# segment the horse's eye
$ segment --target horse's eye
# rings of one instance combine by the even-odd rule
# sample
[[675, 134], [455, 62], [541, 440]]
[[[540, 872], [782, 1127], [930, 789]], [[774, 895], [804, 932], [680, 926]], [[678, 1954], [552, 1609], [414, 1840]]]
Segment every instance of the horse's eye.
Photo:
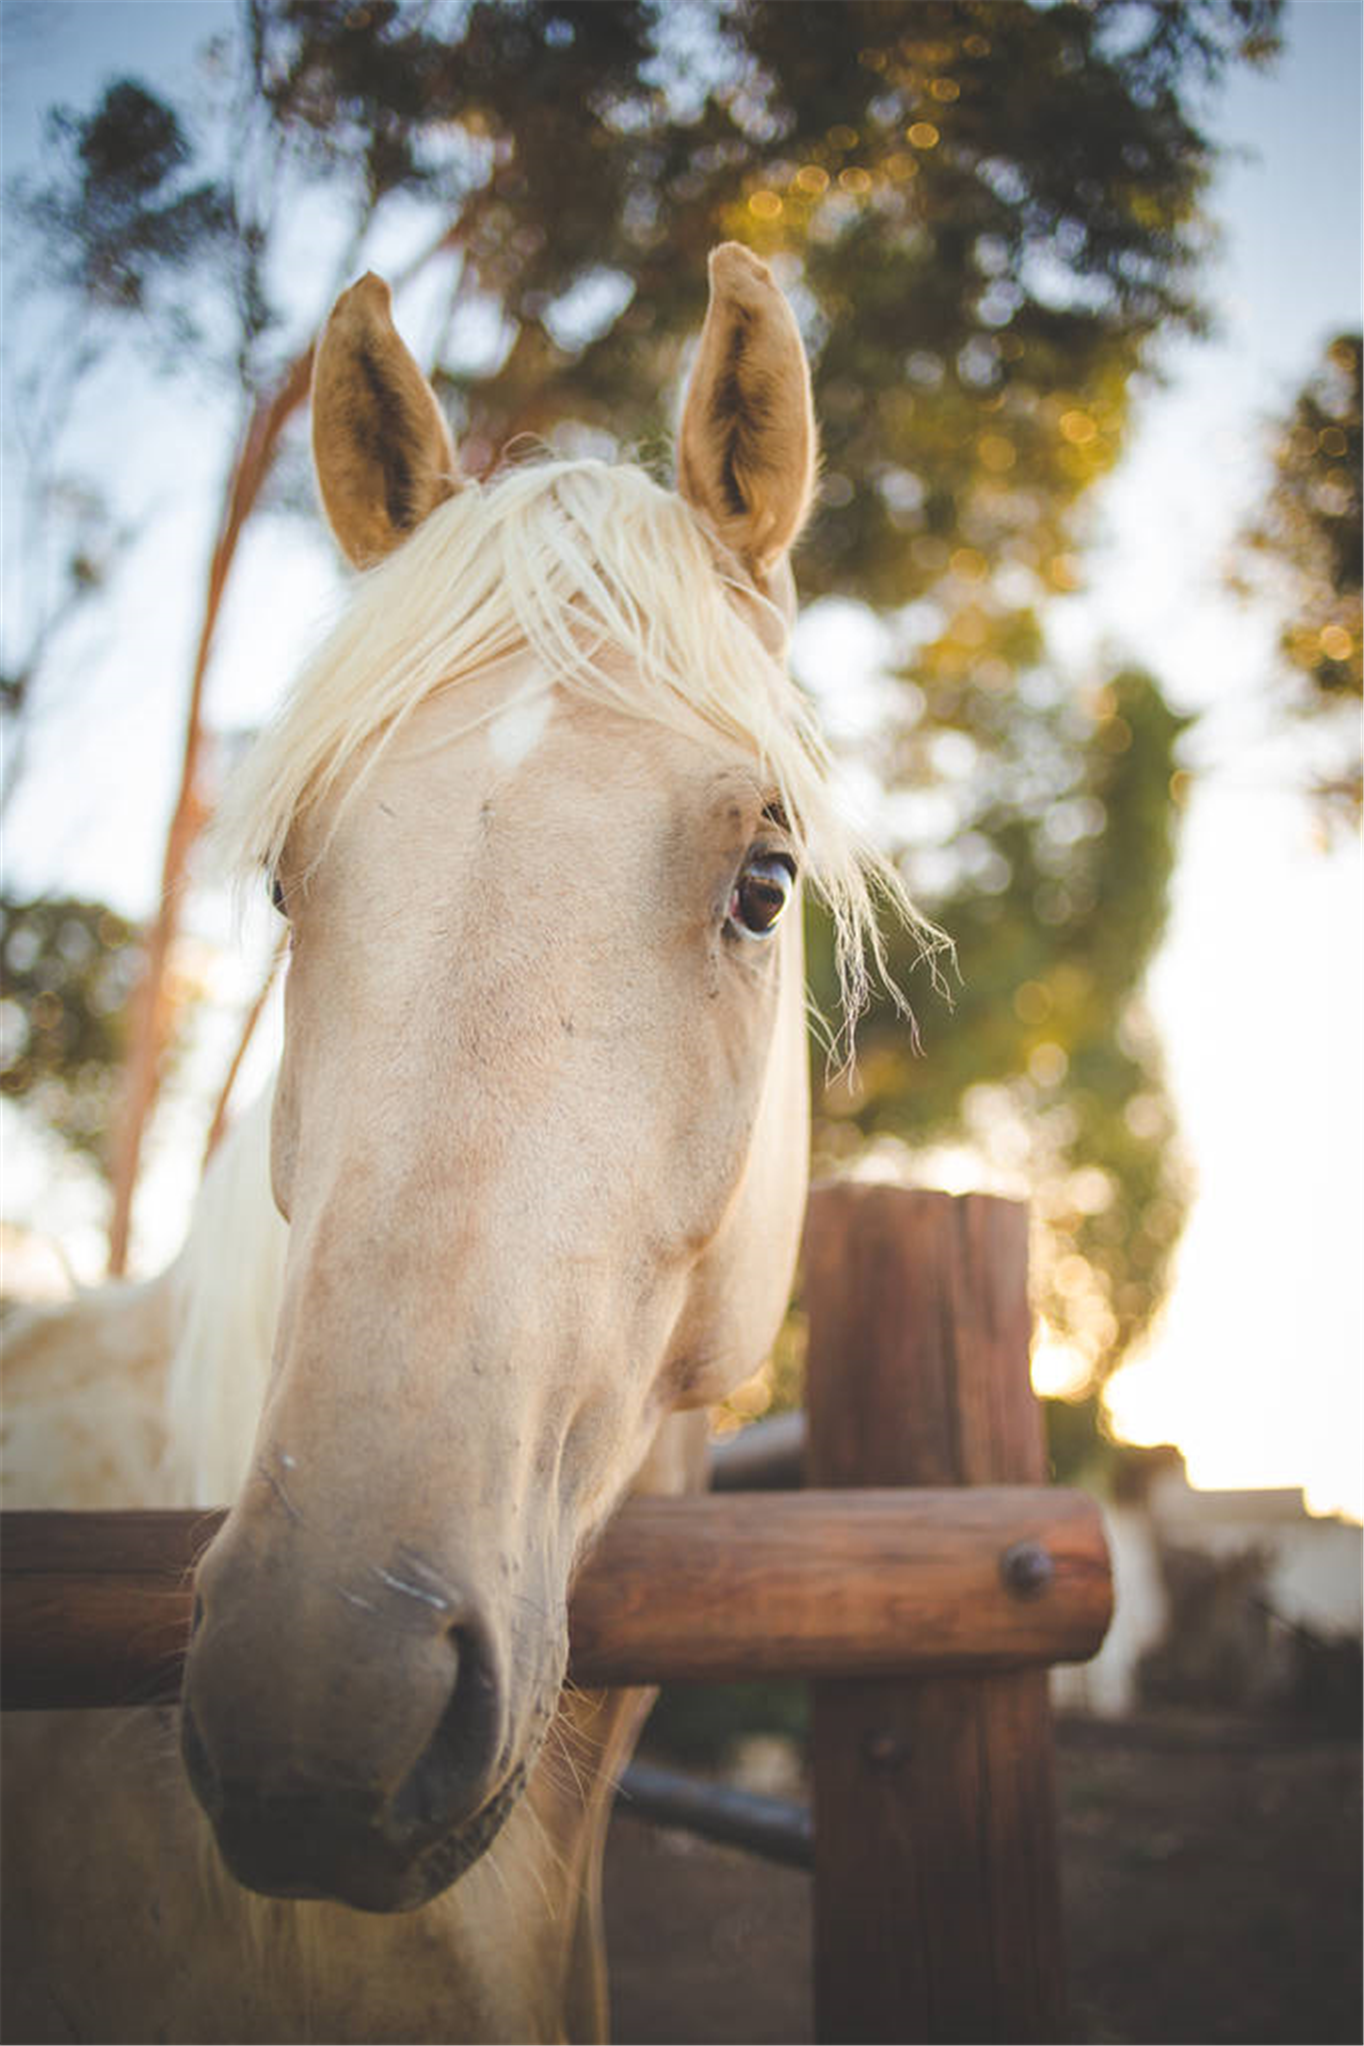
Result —
[[746, 938], [761, 939], [771, 935], [794, 892], [796, 875], [794, 863], [785, 854], [755, 854], [748, 859], [735, 885], [729, 903], [727, 925], [737, 934]]
[[283, 917], [288, 918], [288, 909], [284, 889], [277, 873], [273, 873], [269, 876], [272, 903], [276, 911]]

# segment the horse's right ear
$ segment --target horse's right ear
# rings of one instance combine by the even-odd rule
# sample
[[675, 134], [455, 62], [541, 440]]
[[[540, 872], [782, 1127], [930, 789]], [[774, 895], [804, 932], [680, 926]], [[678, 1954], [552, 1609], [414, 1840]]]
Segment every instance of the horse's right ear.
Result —
[[747, 566], [760, 588], [768, 589], [784, 572], [786, 557], [807, 517], [814, 491], [817, 442], [806, 356], [795, 319], [767, 266], [743, 245], [727, 242], [713, 251], [709, 262], [710, 300], [682, 416], [678, 453], [680, 490]]
[[392, 323], [390, 288], [371, 272], [342, 295], [334, 307], [317, 348], [312, 382], [312, 434], [315, 469], [326, 515], [342, 550], [355, 567], [365, 568], [385, 556], [459, 486], [453, 445], [435, 395]]

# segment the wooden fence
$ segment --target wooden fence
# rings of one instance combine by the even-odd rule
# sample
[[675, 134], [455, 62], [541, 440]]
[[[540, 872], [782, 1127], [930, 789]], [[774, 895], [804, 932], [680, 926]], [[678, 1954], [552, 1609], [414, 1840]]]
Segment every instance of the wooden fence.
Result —
[[[1040, 1411], [1029, 1386], [1026, 1211], [1007, 1202], [841, 1182], [811, 1196], [803, 1293], [809, 1321], [807, 1491], [628, 1502], [575, 1584], [570, 1620], [573, 1677], [587, 1685], [791, 1675], [813, 1682], [815, 2029], [826, 2040], [1062, 2040], [1067, 2032], [1047, 1666], [1095, 1653], [1111, 1616], [1111, 1581], [1099, 1513], [1084, 1495], [1047, 1486]], [[123, 1705], [174, 1695], [189, 1620], [189, 1570], [222, 1516], [198, 1513], [5, 1514], [0, 1699], [6, 1708]]]

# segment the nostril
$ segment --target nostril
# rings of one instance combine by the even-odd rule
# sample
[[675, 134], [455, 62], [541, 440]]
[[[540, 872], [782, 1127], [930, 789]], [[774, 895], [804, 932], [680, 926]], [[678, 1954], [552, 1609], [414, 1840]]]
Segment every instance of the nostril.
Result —
[[403, 1829], [443, 1831], [480, 1807], [487, 1794], [488, 1780], [498, 1754], [499, 1714], [498, 1688], [491, 1663], [475, 1628], [464, 1626], [450, 1629], [448, 1638], [452, 1667], [451, 1689], [430, 1741], [393, 1796], [390, 1808], [391, 1817]]
[[204, 1619], [205, 1611], [202, 1595], [196, 1592], [193, 1602], [189, 1636], [191, 1640], [197, 1635]]

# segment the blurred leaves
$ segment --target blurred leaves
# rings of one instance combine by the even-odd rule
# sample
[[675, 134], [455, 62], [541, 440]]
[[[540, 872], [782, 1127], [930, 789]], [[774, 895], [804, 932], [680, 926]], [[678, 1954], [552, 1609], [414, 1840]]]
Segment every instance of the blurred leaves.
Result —
[[[193, 151], [176, 112], [136, 81], [119, 80], [108, 87], [96, 108], [84, 117], [66, 108], [53, 111], [48, 126], [68, 165], [63, 179], [25, 197], [24, 209], [57, 276], [95, 306], [126, 312], [147, 310], [156, 282], [228, 246], [236, 228], [230, 193], [215, 181], [191, 178]], [[178, 326], [186, 327], [182, 306], [176, 306]]]
[[1290, 686], [1289, 705], [1295, 715], [1339, 726], [1349, 758], [1338, 775], [1318, 786], [1317, 795], [1324, 817], [1357, 826], [1361, 812], [1361, 770], [1357, 714], [1364, 689], [1364, 621], [1361, 610], [1361, 554], [1364, 544], [1361, 508], [1361, 335], [1337, 335], [1276, 435], [1271, 486], [1264, 506], [1244, 532], [1234, 582], [1242, 591], [1261, 590], [1274, 602], [1284, 621], [1279, 644]]
[[100, 1159], [114, 1077], [126, 1034], [127, 999], [141, 966], [137, 929], [99, 902], [69, 898], [23, 901], [0, 895], [0, 1090], [7, 1098], [26, 1101], [45, 1122], [77, 1150]]
[[[916, 1148], [965, 1135], [1006, 1178], [1028, 1184], [1040, 1229], [1037, 1304], [1055, 1338], [1073, 1344], [1094, 1374], [1106, 1376], [1158, 1307], [1188, 1202], [1159, 1048], [1140, 1003], [1141, 982], [1164, 923], [1176, 847], [1180, 781], [1173, 754], [1185, 721], [1172, 712], [1149, 674], [1127, 669], [1085, 700], [1036, 687], [1026, 710], [987, 691], [970, 716], [964, 696], [950, 702], [956, 727], [971, 733], [954, 781], [953, 862], [934, 858], [941, 884], [918, 889], [921, 902], [956, 938], [961, 980], [952, 1012], [921, 1006], [922, 1058], [884, 1000], [861, 1023], [858, 1075], [826, 1080], [817, 1093], [816, 1158], [836, 1162], [867, 1137], [893, 1136]], [[828, 932], [816, 918], [810, 935], [815, 993], [828, 1000], [833, 992]], [[912, 760], [932, 745], [928, 712], [903, 743]], [[912, 956], [896, 961], [903, 977], [913, 972]]]

